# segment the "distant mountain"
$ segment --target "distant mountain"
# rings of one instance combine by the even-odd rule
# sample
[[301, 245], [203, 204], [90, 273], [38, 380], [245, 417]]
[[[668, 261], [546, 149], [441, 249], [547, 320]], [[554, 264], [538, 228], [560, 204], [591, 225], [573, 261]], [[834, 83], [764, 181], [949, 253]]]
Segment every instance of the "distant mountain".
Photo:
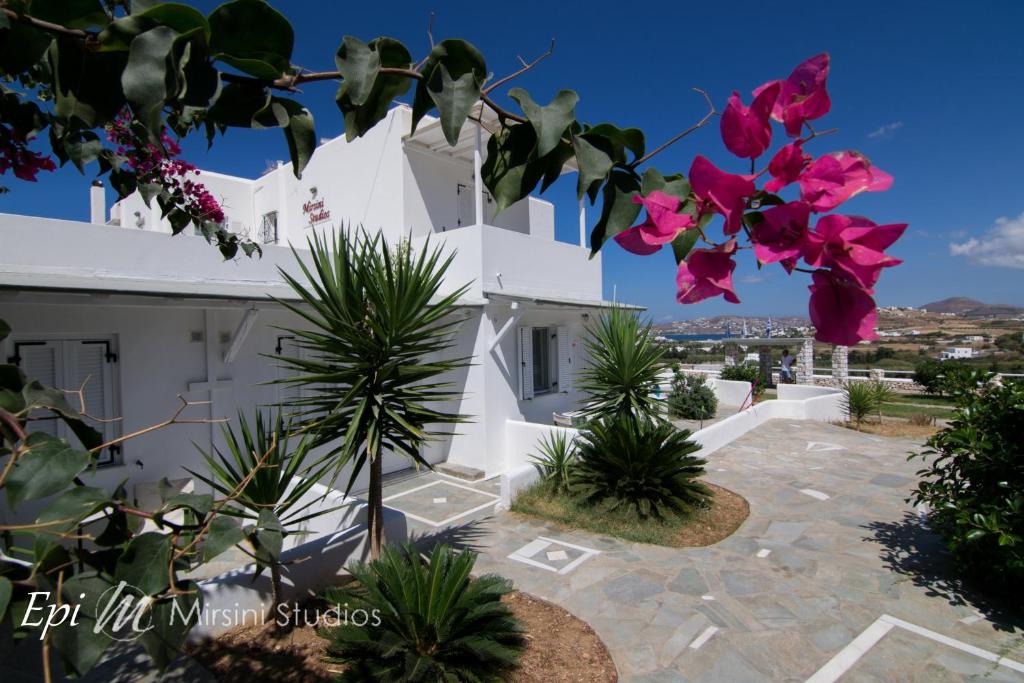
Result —
[[1006, 304], [986, 304], [971, 298], [963, 297], [953, 297], [926, 304], [920, 308], [932, 313], [951, 313], [970, 318], [995, 317], [1012, 317], [1024, 314], [1024, 307], [1013, 306]]

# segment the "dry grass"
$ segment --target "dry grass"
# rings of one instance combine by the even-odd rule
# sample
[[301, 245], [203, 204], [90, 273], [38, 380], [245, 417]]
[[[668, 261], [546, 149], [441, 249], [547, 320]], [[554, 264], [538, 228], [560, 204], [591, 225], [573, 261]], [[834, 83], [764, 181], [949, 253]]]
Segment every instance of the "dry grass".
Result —
[[[923, 442], [939, 430], [940, 426], [933, 424], [913, 424], [907, 421], [886, 421], [881, 423], [873, 422], [865, 422], [860, 425], [859, 431], [875, 435], [896, 438], [919, 439]], [[857, 429], [852, 423], [840, 423], [840, 425], [852, 429]]]
[[641, 519], [629, 510], [609, 510], [607, 506], [586, 504], [575, 498], [562, 494], [555, 494], [545, 483], [538, 483], [519, 494], [511, 506], [513, 512], [554, 522], [573, 529], [580, 529], [621, 538], [630, 541], [675, 547], [699, 547], [713, 544], [731, 535], [749, 517], [749, 505], [743, 497], [730, 490], [704, 482], [715, 493], [709, 508], [695, 510], [687, 514], [671, 514], [662, 519]]
[[[325, 662], [326, 641], [317, 635], [313, 626], [301, 626], [286, 632], [276, 630], [272, 624], [257, 626], [238, 627], [213, 640], [189, 647], [189, 652], [222, 683], [324, 683], [335, 680], [342, 667]], [[519, 667], [507, 678], [512, 683], [615, 683], [618, 679], [615, 666], [607, 649], [589, 625], [558, 606], [520, 592], [514, 592], [503, 598], [526, 629], [526, 647], [522, 654]]]

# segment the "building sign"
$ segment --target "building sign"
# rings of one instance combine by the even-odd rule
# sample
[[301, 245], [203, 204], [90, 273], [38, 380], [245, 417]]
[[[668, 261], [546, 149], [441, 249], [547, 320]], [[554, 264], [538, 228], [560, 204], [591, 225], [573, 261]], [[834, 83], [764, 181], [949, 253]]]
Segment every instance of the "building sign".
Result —
[[314, 198], [304, 203], [302, 207], [303, 215], [305, 219], [310, 227], [326, 222], [330, 222], [331, 212], [325, 206], [325, 202], [324, 198]]

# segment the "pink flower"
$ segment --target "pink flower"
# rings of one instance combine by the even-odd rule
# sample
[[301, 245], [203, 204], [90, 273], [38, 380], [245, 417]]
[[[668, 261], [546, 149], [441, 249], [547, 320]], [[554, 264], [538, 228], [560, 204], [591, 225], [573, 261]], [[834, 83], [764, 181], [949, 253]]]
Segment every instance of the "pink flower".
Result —
[[870, 293], [851, 281], [844, 278], [829, 270], [817, 270], [812, 274], [813, 284], [809, 286], [811, 294], [809, 305], [809, 316], [816, 329], [815, 338], [819, 341], [840, 345], [851, 346], [863, 340], [876, 339], [877, 309]]
[[813, 232], [808, 233], [808, 238], [804, 245], [803, 254], [807, 263], [815, 267], [830, 267], [839, 275], [852, 281], [870, 292], [877, 281], [883, 268], [899, 265], [903, 261], [885, 254], [884, 250], [893, 244], [902, 234], [906, 228], [906, 224], [877, 225], [864, 217], [830, 214], [819, 219]]
[[845, 151], [823, 156], [813, 162], [799, 179], [801, 199], [809, 204], [816, 213], [832, 210], [850, 198], [864, 191], [885, 191], [892, 185], [892, 176], [871, 165], [867, 158], [855, 151]]
[[689, 174], [689, 178], [693, 192], [701, 202], [701, 213], [705, 213], [708, 207], [725, 216], [725, 233], [731, 236], [740, 230], [742, 216], [747, 204], [747, 200], [755, 191], [754, 182], [747, 176], [730, 174], [722, 171], [703, 156], [698, 155], [692, 163]]
[[829, 57], [826, 52], [806, 60], [795, 68], [786, 81], [774, 81], [764, 84], [754, 91], [755, 96], [778, 83], [782, 84], [781, 89], [772, 111], [772, 118], [784, 124], [787, 134], [793, 137], [798, 137], [805, 121], [817, 119], [830, 111], [831, 102], [825, 84], [829, 70]]
[[744, 106], [738, 93], [734, 91], [721, 117], [720, 130], [725, 146], [738, 157], [751, 158], [759, 157], [769, 146], [771, 138], [770, 114], [782, 87], [781, 81], [766, 86], [754, 99], [749, 108]]
[[696, 224], [693, 216], [688, 213], [678, 213], [682, 201], [677, 197], [658, 191], [653, 191], [647, 197], [633, 196], [633, 202], [644, 206], [647, 212], [646, 221], [614, 235], [615, 241], [626, 250], [639, 255], [647, 255], [658, 251], [662, 245], [671, 242], [679, 233]]
[[733, 289], [732, 273], [736, 266], [732, 258], [736, 251], [736, 240], [729, 241], [712, 249], [696, 249], [690, 252], [689, 256], [679, 264], [676, 279], [678, 292], [676, 298], [679, 303], [695, 303], [710, 297], [724, 295], [725, 300], [735, 304], [740, 302]]
[[802, 202], [792, 202], [767, 209], [762, 212], [763, 220], [752, 227], [752, 239], [756, 256], [763, 263], [782, 262], [784, 267], [791, 272], [802, 252], [805, 240], [807, 239], [810, 208]]
[[772, 177], [764, 186], [765, 191], [774, 193], [798, 179], [804, 168], [811, 159], [810, 155], [803, 152], [801, 143], [797, 141], [784, 146], [774, 155], [769, 164], [768, 170]]

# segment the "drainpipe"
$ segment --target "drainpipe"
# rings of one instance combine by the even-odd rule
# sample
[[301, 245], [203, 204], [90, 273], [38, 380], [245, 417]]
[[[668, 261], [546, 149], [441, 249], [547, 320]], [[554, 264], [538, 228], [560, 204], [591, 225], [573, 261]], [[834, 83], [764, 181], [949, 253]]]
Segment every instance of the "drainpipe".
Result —
[[511, 316], [499, 330], [491, 340], [488, 347], [488, 352], [493, 352], [506, 334], [512, 329], [522, 316], [523, 311], [518, 302], [513, 302], [510, 307], [511, 309]]
[[105, 189], [101, 180], [94, 180], [90, 188], [90, 220], [91, 224], [104, 225], [107, 223], [106, 215], [105, 194]]
[[476, 225], [481, 226], [484, 224], [483, 217], [483, 188], [482, 177], [481, 124], [477, 121], [475, 133], [474, 164], [474, 202]]

